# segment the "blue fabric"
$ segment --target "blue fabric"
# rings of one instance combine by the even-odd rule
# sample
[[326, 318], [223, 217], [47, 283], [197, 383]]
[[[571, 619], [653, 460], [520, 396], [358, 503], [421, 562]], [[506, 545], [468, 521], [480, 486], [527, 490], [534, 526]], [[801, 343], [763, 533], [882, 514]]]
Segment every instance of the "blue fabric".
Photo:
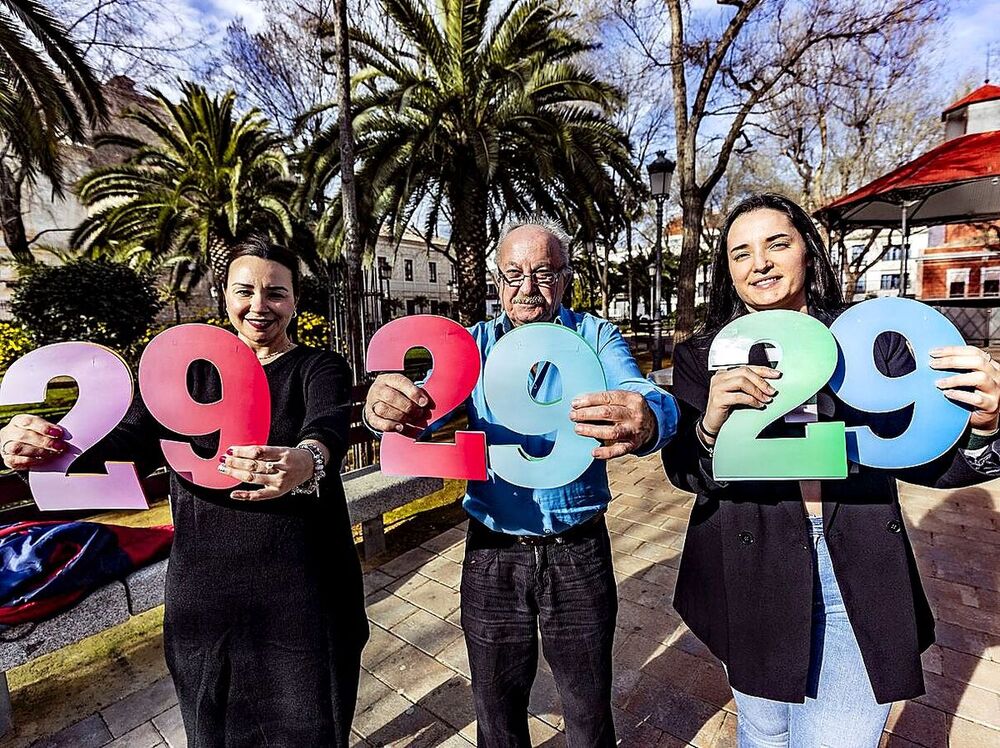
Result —
[[[487, 481], [469, 481], [463, 506], [470, 515], [494, 531], [517, 535], [538, 535], [562, 532], [603, 510], [611, 499], [605, 460], [595, 460], [580, 478], [567, 485], [553, 489], [534, 489], [515, 486], [499, 478], [489, 470]], [[643, 378], [627, 342], [615, 325], [603, 319], [561, 307], [555, 321], [577, 332], [595, 349], [604, 369], [608, 388], [636, 392], [644, 397], [657, 421], [658, 435], [640, 454], [649, 454], [660, 450], [677, 430], [678, 408], [672, 395]], [[488, 444], [518, 444], [529, 455], [540, 457], [550, 453], [554, 435], [533, 436], [516, 433], [500, 425], [486, 403], [480, 379], [466, 404], [470, 430], [485, 431]], [[537, 374], [528, 376], [532, 395], [541, 402], [550, 402], [561, 397], [561, 384], [558, 369], [548, 364], [538, 367]], [[496, 342], [512, 325], [504, 313], [497, 318], [479, 323], [469, 330], [478, 344], [483, 364]]]
[[878, 745], [892, 704], [880, 704], [876, 702], [859, 647], [846, 611], [823, 532], [822, 517], [811, 517], [814, 569], [812, 632], [808, 693], [804, 703], [779, 702], [734, 691], [737, 708], [737, 745], [741, 748], [793, 748], [797, 746], [836, 746], [840, 748], [867, 748]]

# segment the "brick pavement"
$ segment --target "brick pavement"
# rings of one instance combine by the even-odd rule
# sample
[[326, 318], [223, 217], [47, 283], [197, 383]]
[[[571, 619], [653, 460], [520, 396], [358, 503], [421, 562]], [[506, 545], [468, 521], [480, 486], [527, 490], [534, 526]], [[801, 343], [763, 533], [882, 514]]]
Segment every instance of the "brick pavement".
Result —
[[[610, 475], [615, 498], [608, 515], [621, 601], [616, 639], [614, 704], [621, 745], [648, 748], [692, 745], [704, 748], [736, 745], [734, 707], [722, 668], [672, 612], [670, 601], [692, 497], [669, 486], [656, 459], [627, 457], [612, 463]], [[903, 748], [914, 746], [981, 748], [1000, 744], [1000, 481], [985, 486], [949, 492], [902, 486], [903, 506], [925, 584], [938, 620], [938, 642], [924, 656], [928, 694], [914, 701], [894, 706], [882, 745]], [[356, 746], [467, 746], [475, 743], [475, 719], [471, 704], [468, 661], [460, 628], [458, 591], [464, 542], [463, 527], [453, 528], [365, 574], [373, 636], [365, 651], [355, 730]], [[145, 748], [184, 745], [173, 689], [167, 677], [39, 743], [46, 746]], [[532, 743], [550, 748], [564, 745], [559, 701], [551, 674], [543, 660], [530, 699]]]

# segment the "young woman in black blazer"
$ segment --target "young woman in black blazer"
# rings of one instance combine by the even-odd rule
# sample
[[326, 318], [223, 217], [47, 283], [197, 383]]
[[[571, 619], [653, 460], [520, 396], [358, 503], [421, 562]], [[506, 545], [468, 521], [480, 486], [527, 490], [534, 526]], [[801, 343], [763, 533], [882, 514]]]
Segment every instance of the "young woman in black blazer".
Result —
[[[971, 427], [958, 445], [933, 463], [894, 473], [861, 466], [842, 481], [714, 481], [712, 470], [713, 444], [721, 426], [735, 408], [764, 408], [781, 385], [780, 373], [770, 367], [761, 346], [754, 347], [748, 365], [715, 372], [708, 370], [708, 351], [717, 332], [735, 317], [769, 308], [806, 312], [829, 326], [844, 308], [839, 285], [818, 231], [803, 209], [782, 196], [766, 194], [749, 197], [729, 214], [716, 251], [707, 321], [701, 333], [675, 348], [673, 391], [682, 409], [677, 435], [661, 453], [667, 474], [675, 486], [696, 493], [673, 604], [689, 627], [725, 665], [737, 705], [739, 746], [876, 746], [892, 702], [923, 694], [920, 653], [934, 641], [934, 621], [920, 581], [900, 511], [895, 478], [938, 488], [961, 487], [996, 477], [1000, 366], [984, 351], [968, 346], [935, 352], [931, 367], [962, 372], [937, 381], [944, 395], [972, 409]], [[817, 396], [820, 419], [870, 424], [880, 434], [902, 433], [909, 420], [908, 414], [862, 415], [824, 390]], [[875, 345], [876, 366], [891, 377], [913, 371], [914, 362], [903, 337], [895, 333], [880, 336]], [[803, 435], [780, 420], [762, 436]]]

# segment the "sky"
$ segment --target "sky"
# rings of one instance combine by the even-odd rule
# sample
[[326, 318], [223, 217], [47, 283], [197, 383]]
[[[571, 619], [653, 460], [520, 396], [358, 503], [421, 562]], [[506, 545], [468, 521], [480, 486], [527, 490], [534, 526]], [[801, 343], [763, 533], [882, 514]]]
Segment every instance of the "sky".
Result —
[[[997, 30], [1000, 26], [1000, 0], [957, 0], [952, 3], [951, 17], [946, 30], [949, 50], [954, 50], [956, 54], [948, 55], [939, 69], [941, 77], [939, 84], [945, 89], [967, 79], [977, 84], [982, 82], [986, 74], [987, 46], [993, 43], [991, 79], [1000, 83], [1000, 40], [997, 36]], [[250, 31], [260, 27], [265, 18], [258, 3], [253, 0], [165, 0], [176, 9], [178, 18], [183, 18], [185, 23], [199, 25], [204, 29], [213, 28], [221, 32], [234, 17], [241, 16]], [[715, 0], [691, 0], [692, 8], [699, 9], [717, 7]]]

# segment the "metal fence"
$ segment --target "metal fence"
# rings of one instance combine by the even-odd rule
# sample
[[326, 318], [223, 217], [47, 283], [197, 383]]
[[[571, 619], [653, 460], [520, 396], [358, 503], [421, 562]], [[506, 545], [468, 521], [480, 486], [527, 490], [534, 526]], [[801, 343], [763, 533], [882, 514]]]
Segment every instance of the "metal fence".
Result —
[[968, 344], [982, 346], [1000, 346], [1000, 307], [935, 306], [935, 308], [951, 320], [956, 325]]

